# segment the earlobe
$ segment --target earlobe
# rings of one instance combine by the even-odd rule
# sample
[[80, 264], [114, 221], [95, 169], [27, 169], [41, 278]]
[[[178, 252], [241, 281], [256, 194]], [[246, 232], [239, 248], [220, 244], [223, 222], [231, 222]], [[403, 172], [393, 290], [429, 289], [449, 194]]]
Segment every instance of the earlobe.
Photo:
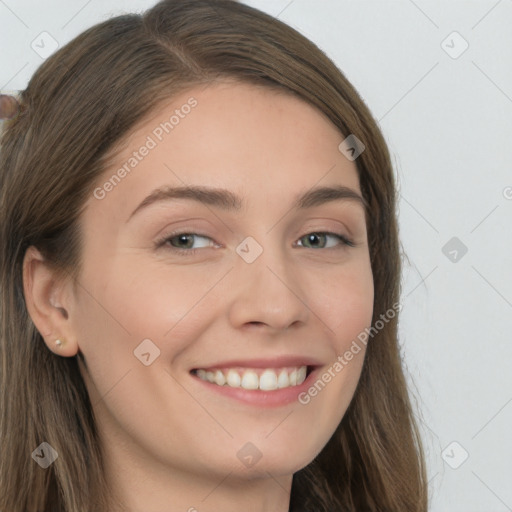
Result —
[[36, 248], [32, 245], [26, 251], [23, 263], [23, 289], [28, 312], [36, 328], [40, 333], [49, 349], [56, 354], [69, 357], [75, 356], [78, 350], [78, 346], [73, 333], [69, 311], [71, 298], [67, 284], [62, 278], [58, 279], [55, 272]]

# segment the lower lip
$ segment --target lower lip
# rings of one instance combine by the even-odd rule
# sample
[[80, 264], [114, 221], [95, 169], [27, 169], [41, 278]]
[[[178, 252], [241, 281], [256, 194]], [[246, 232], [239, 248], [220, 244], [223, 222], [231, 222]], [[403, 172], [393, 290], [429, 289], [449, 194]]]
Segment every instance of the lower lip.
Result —
[[193, 378], [208, 389], [219, 394], [236, 400], [244, 403], [264, 408], [277, 407], [286, 405], [298, 401], [298, 396], [309, 388], [315, 379], [319, 369], [318, 367], [310, 373], [302, 384], [285, 388], [268, 391], [258, 390], [247, 390], [243, 388], [235, 388], [225, 385], [221, 386], [201, 379], [195, 375], [191, 374]]

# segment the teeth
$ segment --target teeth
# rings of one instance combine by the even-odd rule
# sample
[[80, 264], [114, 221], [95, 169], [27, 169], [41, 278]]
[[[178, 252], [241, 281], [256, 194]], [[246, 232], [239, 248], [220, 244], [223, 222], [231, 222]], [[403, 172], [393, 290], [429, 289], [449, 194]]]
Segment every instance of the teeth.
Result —
[[234, 370], [229, 370], [227, 376], [227, 382], [228, 386], [236, 388], [241, 386], [241, 378], [239, 374], [239, 373]]
[[252, 390], [258, 389], [259, 385], [259, 381], [258, 376], [254, 371], [248, 370], [249, 371], [245, 371], [244, 375], [243, 375], [241, 383], [241, 387], [245, 389]]
[[297, 385], [301, 384], [305, 381], [307, 372], [307, 367], [303, 366], [302, 368], [301, 366], [297, 372]]
[[281, 389], [282, 388], [289, 387], [290, 383], [288, 373], [287, 371], [283, 369], [280, 373], [277, 380], [277, 387]]
[[217, 385], [221, 386], [225, 384], [226, 380], [226, 379], [223, 373], [219, 370], [217, 370], [214, 375], [214, 380]]
[[226, 385], [235, 388], [243, 388], [249, 390], [255, 390], [259, 389], [265, 391], [280, 389], [301, 384], [305, 381], [307, 372], [307, 366], [302, 366], [293, 368], [283, 368], [279, 370], [271, 369], [264, 369], [259, 376], [257, 371], [252, 369], [242, 370], [231, 369], [224, 371], [217, 369], [211, 371], [207, 371], [203, 369], [197, 369], [196, 374], [200, 379], [222, 386]]
[[269, 370], [265, 370], [261, 375], [259, 379], [259, 389], [267, 391], [277, 389], [277, 383], [278, 379], [275, 371]]

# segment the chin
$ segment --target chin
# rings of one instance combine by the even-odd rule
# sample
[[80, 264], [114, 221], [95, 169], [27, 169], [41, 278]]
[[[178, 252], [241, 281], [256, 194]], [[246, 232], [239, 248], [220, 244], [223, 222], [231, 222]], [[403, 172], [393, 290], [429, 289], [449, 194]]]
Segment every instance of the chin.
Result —
[[315, 457], [318, 453], [311, 449], [307, 450], [299, 445], [295, 444], [283, 450], [283, 445], [281, 445], [281, 449], [272, 451], [268, 448], [261, 451], [261, 458], [252, 465], [245, 465], [243, 461], [237, 465], [233, 474], [240, 478], [248, 480], [253, 480], [262, 478], [275, 477], [291, 476], [309, 464]]

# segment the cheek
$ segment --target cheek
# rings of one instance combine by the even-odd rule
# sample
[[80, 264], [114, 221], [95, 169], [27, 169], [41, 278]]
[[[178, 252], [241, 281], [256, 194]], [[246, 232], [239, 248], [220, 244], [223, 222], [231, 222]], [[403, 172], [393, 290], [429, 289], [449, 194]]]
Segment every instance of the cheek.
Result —
[[338, 353], [344, 351], [358, 335], [371, 325], [373, 311], [374, 289], [373, 278], [370, 264], [368, 259], [363, 259], [336, 272], [331, 273], [321, 279], [316, 279], [315, 292], [311, 294], [311, 310], [317, 311], [327, 330], [327, 336], [333, 341]]
[[[117, 313], [122, 322], [131, 333], [133, 338], [140, 340], [149, 338], [162, 350], [162, 354], [172, 358], [186, 348], [208, 323], [217, 304], [212, 304], [209, 292], [226, 272], [223, 268], [199, 269], [190, 266], [182, 268], [170, 266], [158, 261], [142, 262], [137, 266], [130, 263], [137, 258], [129, 258], [116, 268], [110, 288], [105, 291], [105, 299]], [[123, 276], [131, 276], [128, 280]]]
[[193, 309], [208, 287], [208, 276], [188, 271], [181, 272], [166, 266], [160, 262], [146, 261], [139, 258], [124, 256], [116, 258], [99, 271], [84, 273], [83, 283], [90, 292], [83, 297], [87, 305], [80, 312], [83, 317], [87, 317], [96, 324], [102, 324], [107, 331], [133, 341], [149, 338], [162, 339], [171, 333]]
[[333, 431], [341, 420], [352, 398], [358, 383], [366, 352], [365, 333], [371, 325], [373, 312], [374, 289], [373, 280], [369, 259], [363, 259], [343, 269], [335, 275], [331, 275], [329, 280], [325, 279], [312, 297], [317, 297], [318, 301], [310, 306], [316, 309], [326, 328], [326, 335], [331, 341], [331, 359], [329, 364], [322, 368], [313, 385], [299, 401], [310, 410], [312, 418], [319, 418], [318, 427]]

